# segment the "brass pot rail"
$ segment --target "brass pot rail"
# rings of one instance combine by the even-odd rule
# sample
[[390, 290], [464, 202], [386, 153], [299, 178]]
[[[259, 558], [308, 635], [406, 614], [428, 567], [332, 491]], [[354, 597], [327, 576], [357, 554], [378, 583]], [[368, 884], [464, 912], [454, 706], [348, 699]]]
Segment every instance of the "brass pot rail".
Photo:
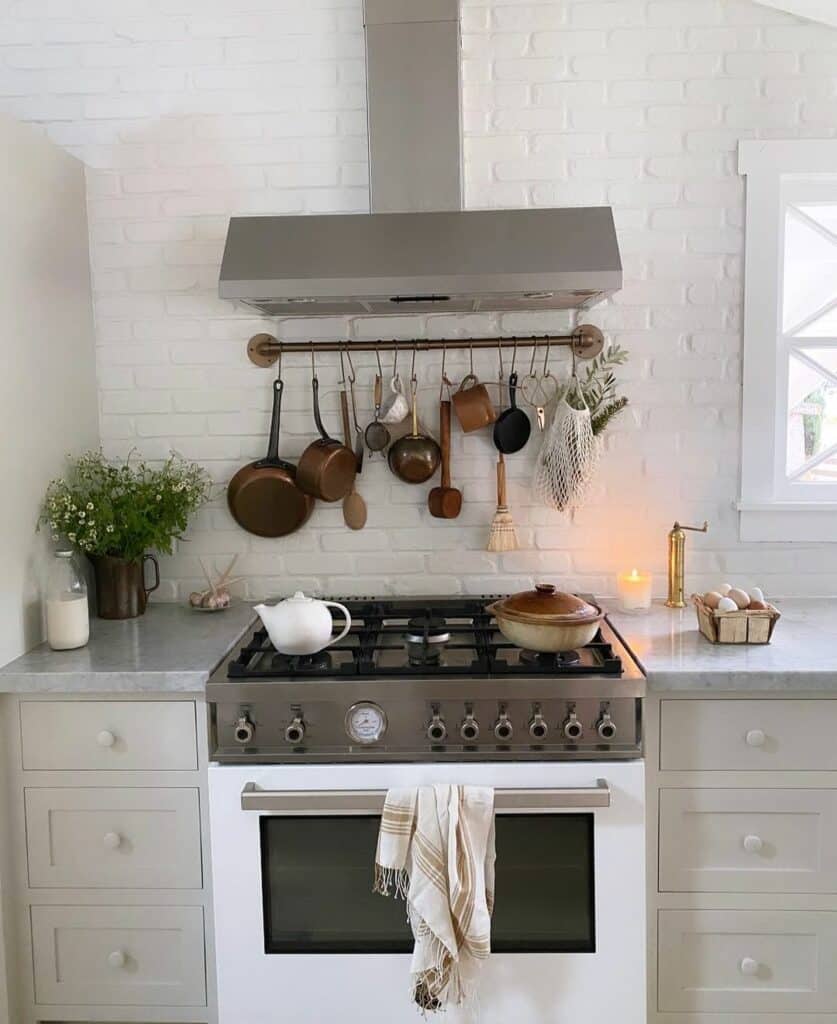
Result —
[[283, 342], [266, 333], [256, 334], [248, 341], [247, 355], [255, 365], [264, 368], [274, 365], [279, 357], [291, 353], [392, 352], [417, 352], [458, 349], [472, 350], [519, 347], [532, 348], [571, 347], [574, 355], [581, 360], [593, 359], [603, 351], [604, 335], [598, 327], [591, 325], [581, 325], [569, 334], [536, 336], [457, 339], [429, 339], [365, 341]]

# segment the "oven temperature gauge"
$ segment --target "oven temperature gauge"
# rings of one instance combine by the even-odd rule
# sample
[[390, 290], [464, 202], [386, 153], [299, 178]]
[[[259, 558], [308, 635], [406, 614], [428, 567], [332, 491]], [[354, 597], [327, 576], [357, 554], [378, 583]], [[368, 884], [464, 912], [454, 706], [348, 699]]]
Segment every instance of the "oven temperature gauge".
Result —
[[364, 745], [376, 744], [387, 730], [387, 721], [386, 714], [380, 706], [372, 702], [359, 702], [350, 707], [346, 715], [345, 724], [346, 731], [353, 742]]

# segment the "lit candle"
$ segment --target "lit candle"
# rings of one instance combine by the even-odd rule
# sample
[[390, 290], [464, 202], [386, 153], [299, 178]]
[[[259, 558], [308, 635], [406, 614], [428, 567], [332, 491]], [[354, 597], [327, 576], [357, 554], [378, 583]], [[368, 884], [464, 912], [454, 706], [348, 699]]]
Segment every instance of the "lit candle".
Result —
[[619, 574], [617, 578], [617, 588], [620, 610], [627, 612], [645, 612], [649, 610], [651, 605], [653, 577], [649, 572], [641, 572], [634, 568], [630, 573]]

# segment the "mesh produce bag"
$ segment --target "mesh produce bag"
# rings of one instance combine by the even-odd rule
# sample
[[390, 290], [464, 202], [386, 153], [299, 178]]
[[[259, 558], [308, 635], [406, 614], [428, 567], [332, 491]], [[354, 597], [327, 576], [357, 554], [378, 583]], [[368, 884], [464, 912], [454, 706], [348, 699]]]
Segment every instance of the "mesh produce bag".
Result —
[[586, 407], [580, 410], [572, 408], [564, 397], [558, 404], [552, 421], [546, 433], [536, 464], [533, 486], [535, 497], [546, 506], [563, 511], [571, 510], [579, 506], [594, 475], [599, 457], [599, 446], [593, 434], [590, 410]]

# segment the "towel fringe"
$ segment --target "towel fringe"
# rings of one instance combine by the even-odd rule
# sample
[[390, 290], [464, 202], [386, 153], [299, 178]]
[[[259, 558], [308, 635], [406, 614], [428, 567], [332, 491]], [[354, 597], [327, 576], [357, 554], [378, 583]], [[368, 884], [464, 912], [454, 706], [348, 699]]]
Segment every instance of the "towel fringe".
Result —
[[406, 900], [409, 892], [409, 872], [404, 868], [399, 869], [382, 866], [376, 862], [374, 874], [373, 893], [389, 896], [391, 891], [395, 898]]

